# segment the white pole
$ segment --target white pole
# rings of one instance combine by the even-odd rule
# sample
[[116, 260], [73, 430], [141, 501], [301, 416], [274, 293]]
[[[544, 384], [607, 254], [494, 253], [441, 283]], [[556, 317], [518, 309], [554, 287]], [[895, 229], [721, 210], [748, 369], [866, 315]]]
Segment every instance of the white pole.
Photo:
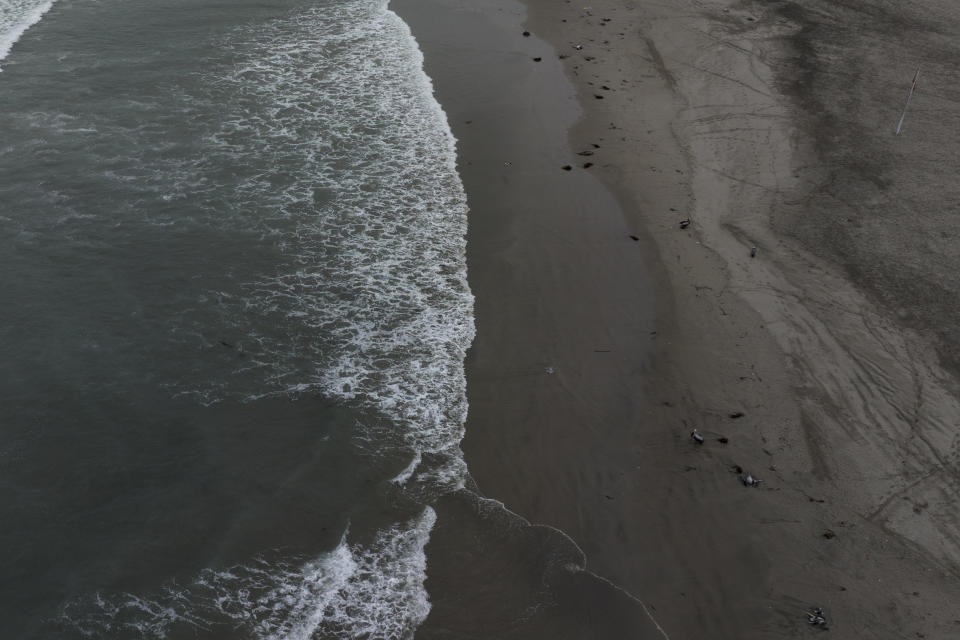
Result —
[[919, 66], [915, 73], [907, 99], [906, 104], [896, 129], [895, 134], [899, 135], [902, 127], [906, 112], [910, 102], [910, 100], [916, 87], [919, 73]]

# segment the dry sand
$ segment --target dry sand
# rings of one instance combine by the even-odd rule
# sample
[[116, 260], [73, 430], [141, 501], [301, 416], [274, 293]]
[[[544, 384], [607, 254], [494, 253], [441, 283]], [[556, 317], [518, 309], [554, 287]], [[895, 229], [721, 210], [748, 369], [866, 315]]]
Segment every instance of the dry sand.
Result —
[[[529, 2], [529, 15], [513, 2], [433, 0], [417, 9], [398, 5], [424, 47], [427, 67], [459, 141], [460, 167], [470, 201], [469, 270], [477, 302], [477, 338], [468, 360], [470, 413], [464, 447], [477, 488], [529, 521], [561, 530], [584, 551], [587, 572], [616, 584], [616, 597], [596, 586], [567, 592], [552, 580], [552, 622], [528, 613], [485, 628], [495, 601], [458, 628], [473, 599], [443, 595], [455, 575], [444, 549], [444, 515], [482, 512], [467, 499], [443, 508], [431, 548], [432, 611], [421, 637], [553, 637], [791, 638], [818, 632], [804, 623], [806, 609], [823, 606], [834, 638], [960, 638], [960, 403], [957, 383], [960, 255], [954, 248], [959, 184], [952, 176], [960, 148], [960, 12], [946, 1], [917, 5], [874, 2], [732, 3]], [[916, 66], [922, 76], [901, 136], [892, 135]], [[645, 603], [643, 615], [597, 609], [624, 593]], [[737, 479], [737, 466], [763, 479], [759, 488], [746, 488]], [[694, 427], [706, 437], [699, 447], [688, 438]], [[525, 550], [545, 541], [528, 531]], [[479, 550], [459, 565], [478, 566]]]

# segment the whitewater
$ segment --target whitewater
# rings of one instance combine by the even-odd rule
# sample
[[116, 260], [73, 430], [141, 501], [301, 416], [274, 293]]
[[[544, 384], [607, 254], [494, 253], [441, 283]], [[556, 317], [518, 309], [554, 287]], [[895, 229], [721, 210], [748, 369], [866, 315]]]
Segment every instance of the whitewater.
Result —
[[466, 200], [456, 167], [455, 143], [408, 26], [380, 1], [231, 3], [125, 0], [26, 3], [0, 0], [0, 88], [6, 116], [0, 127], [0, 253], [3, 341], [0, 347], [0, 467], [0, 484], [10, 498], [0, 509], [0, 520], [17, 523], [4, 540], [0, 569], [11, 578], [0, 590], [0, 634], [5, 637], [126, 638], [409, 638], [429, 613], [426, 548], [436, 519], [434, 501], [462, 487], [467, 474], [460, 447], [467, 410], [464, 357], [473, 337], [473, 304], [465, 267]]

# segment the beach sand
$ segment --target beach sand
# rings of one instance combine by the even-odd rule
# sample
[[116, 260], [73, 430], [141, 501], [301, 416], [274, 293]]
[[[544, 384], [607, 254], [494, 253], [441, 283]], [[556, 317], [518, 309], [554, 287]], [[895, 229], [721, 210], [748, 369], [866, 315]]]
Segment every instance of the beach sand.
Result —
[[[952, 176], [960, 148], [959, 11], [945, 2], [918, 6], [806, 3], [596, 2], [395, 0], [391, 5], [411, 24], [458, 142], [459, 166], [469, 200], [468, 269], [476, 301], [477, 338], [467, 359], [470, 410], [463, 447], [475, 487], [441, 500], [427, 557], [432, 609], [419, 638], [792, 638], [812, 633], [805, 612], [823, 606], [833, 638], [960, 638], [960, 395], [957, 384], [960, 252], [953, 250], [958, 183]], [[922, 77], [900, 136], [892, 134], [917, 65]], [[737, 470], [760, 477], [760, 487], [744, 487]], [[695, 427], [706, 439], [698, 446], [688, 437]]]

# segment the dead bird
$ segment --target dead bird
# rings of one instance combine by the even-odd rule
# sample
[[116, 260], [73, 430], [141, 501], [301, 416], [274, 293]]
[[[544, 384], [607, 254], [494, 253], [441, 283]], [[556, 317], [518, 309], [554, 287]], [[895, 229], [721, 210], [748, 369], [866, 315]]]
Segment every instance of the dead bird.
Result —
[[753, 487], [758, 487], [761, 482], [760, 480], [749, 473], [746, 474], [739, 477], [744, 486]]
[[817, 626], [822, 628], [826, 628], [827, 623], [821, 607], [812, 608], [812, 611], [807, 614], [809, 623], [814, 626]]

